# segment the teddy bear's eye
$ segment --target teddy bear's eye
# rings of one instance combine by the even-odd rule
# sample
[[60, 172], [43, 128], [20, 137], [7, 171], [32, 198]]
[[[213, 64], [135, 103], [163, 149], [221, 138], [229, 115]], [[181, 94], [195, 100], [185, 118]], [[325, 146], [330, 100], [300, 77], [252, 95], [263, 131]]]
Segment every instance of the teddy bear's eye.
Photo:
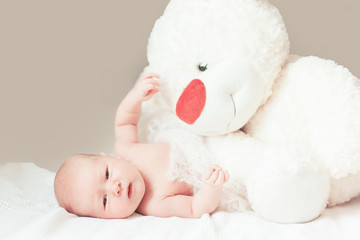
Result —
[[207, 63], [206, 65], [200, 64], [199, 63], [198, 68], [199, 70], [203, 72], [207, 70]]

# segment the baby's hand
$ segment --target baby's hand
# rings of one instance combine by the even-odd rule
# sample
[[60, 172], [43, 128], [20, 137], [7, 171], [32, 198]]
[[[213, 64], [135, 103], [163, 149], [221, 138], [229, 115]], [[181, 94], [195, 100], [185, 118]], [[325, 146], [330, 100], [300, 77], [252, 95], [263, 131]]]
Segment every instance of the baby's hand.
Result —
[[221, 167], [215, 164], [211, 166], [204, 172], [202, 177], [203, 183], [205, 183], [216, 186], [221, 186], [228, 181], [229, 177], [229, 174], [227, 170], [224, 171]]
[[148, 100], [155, 94], [159, 91], [160, 84], [158, 80], [161, 77], [157, 74], [153, 73], [148, 73], [140, 77], [135, 85], [134, 89], [133, 89], [138, 97], [139, 97], [141, 101], [145, 101]]
[[222, 192], [223, 184], [228, 181], [229, 177], [228, 171], [224, 171], [220, 166], [216, 165], [212, 165], [203, 173], [202, 178], [203, 183], [201, 187], [198, 192], [194, 196], [193, 205], [193, 210], [196, 214], [196, 215], [200, 216], [204, 213], [210, 213], [214, 212], [219, 205], [221, 201]]

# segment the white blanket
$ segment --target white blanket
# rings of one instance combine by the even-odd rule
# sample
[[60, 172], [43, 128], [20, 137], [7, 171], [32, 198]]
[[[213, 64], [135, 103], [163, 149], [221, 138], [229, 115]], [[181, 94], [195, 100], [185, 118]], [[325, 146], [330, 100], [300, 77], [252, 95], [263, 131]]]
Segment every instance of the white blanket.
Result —
[[312, 239], [316, 240], [323, 239], [329, 240], [334, 239], [360, 239], [360, 198], [355, 199], [345, 205], [325, 210], [321, 217], [311, 222], [303, 224], [279, 224], [267, 221], [253, 215], [244, 213], [235, 213], [217, 212], [211, 215], [204, 215], [199, 219], [184, 219], [176, 217], [168, 218], [160, 218], [135, 214], [127, 219], [108, 220], [79, 217], [68, 213], [58, 206], [53, 191], [53, 181], [55, 174], [39, 167], [32, 163], [8, 163], [0, 166], [0, 239], [104, 239], [108, 240], [117, 239], [252, 239], [256, 240], [273, 239], [279, 240]]

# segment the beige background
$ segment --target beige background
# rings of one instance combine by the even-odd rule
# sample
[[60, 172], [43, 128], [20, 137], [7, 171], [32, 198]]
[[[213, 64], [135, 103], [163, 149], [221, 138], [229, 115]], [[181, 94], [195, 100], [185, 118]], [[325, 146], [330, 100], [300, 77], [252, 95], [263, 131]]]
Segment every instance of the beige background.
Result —
[[[146, 43], [154, 22], [163, 12], [168, 0], [135, 1], [115, 0], [92, 1], [88, 0], [59, 0], [55, 1], [41, 0], [0, 0], [0, 107], [1, 111], [0, 130], [0, 162], [18, 161], [35, 162], [40, 166], [55, 171], [64, 159], [73, 153], [95, 153], [103, 151], [112, 154], [114, 112], [119, 102], [130, 88], [140, 72], [146, 64]], [[360, 76], [360, 66], [357, 60], [360, 52], [360, 32], [357, 25], [360, 21], [360, 2], [356, 0], [271, 0], [282, 12], [290, 36], [292, 52], [303, 55], [314, 55], [332, 59], [349, 68], [355, 75]]]

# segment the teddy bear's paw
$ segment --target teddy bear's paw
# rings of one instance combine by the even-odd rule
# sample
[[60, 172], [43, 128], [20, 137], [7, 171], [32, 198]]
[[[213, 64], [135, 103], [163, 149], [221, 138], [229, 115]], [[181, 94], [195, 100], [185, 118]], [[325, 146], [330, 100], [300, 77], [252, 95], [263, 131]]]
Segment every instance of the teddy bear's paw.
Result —
[[326, 206], [329, 197], [330, 185], [330, 179], [327, 173], [308, 168], [305, 168], [295, 173], [283, 174], [269, 174], [265, 176], [252, 176], [248, 183], [248, 197], [251, 205], [255, 212], [266, 219], [277, 222], [284, 223], [298, 223], [311, 221], [319, 216]]

